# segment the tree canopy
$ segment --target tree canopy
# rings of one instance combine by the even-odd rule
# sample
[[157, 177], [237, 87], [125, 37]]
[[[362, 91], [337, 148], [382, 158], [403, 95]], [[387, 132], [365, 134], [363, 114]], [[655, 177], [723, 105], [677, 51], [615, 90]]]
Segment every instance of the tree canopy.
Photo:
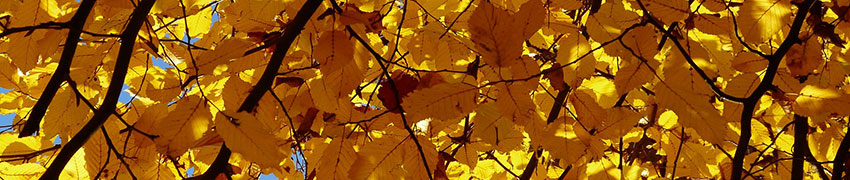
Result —
[[850, 53], [845, 47], [850, 25], [850, 0], [427, 0], [4, 0], [0, 5], [0, 87], [9, 91], [0, 95], [0, 114], [14, 114], [13, 122], [0, 128], [0, 179], [251, 179], [270, 173], [285, 179], [802, 179], [841, 179], [848, 170], [850, 111]]

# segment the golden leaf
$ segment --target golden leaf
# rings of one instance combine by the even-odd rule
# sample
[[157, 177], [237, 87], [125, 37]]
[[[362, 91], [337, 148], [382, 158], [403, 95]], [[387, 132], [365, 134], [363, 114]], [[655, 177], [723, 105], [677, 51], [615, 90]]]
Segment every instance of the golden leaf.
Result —
[[522, 54], [522, 43], [527, 39], [542, 26], [545, 14], [545, 10], [542, 3], [538, 0], [531, 0], [522, 5], [519, 12], [513, 13], [495, 6], [489, 2], [482, 2], [473, 12], [469, 20], [470, 25], [471, 40], [475, 42], [475, 49], [482, 55], [482, 59], [487, 63], [496, 67], [510, 66], [515, 59], [519, 58]]

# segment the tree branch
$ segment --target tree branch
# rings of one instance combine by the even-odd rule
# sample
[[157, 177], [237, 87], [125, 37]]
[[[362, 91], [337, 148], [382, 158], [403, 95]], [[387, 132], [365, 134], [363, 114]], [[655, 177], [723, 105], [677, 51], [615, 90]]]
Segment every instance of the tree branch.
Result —
[[843, 139], [842, 140], [836, 152], [836, 154], [833, 160], [833, 168], [832, 179], [835, 180], [841, 180], [842, 178], [842, 174], [844, 170], [845, 164], [848, 154], [848, 150], [850, 150], [850, 128], [848, 128]]
[[134, 46], [136, 38], [141, 27], [146, 20], [149, 12], [156, 0], [142, 0], [134, 10], [126, 27], [121, 36], [121, 43], [111, 81], [102, 104], [91, 119], [82, 128], [62, 149], [54, 161], [47, 169], [40, 179], [44, 180], [49, 179], [57, 179], [67, 163], [71, 158], [104, 123], [113, 112], [121, 92], [128, 69], [130, 61], [134, 51]]
[[[34, 105], [26, 122], [19, 134], [19, 137], [24, 137], [33, 135], [38, 131], [41, 120], [63, 81], [69, 78], [70, 66], [71, 66], [80, 37], [87, 18], [92, 10], [96, 0], [83, 0], [74, 16], [72, 18], [70, 22], [59, 24], [60, 28], [66, 24], [70, 26], [69, 32], [65, 42], [62, 54], [61, 53], [59, 64], [55, 71], [35, 105]], [[5, 31], [9, 33], [14, 31]], [[40, 24], [39, 26], [46, 25], [44, 24]]]
[[[360, 36], [350, 26], [346, 25], [345, 29], [346, 28], [351, 36], [352, 36], [374, 56], [379, 65], [382, 69], [385, 77], [390, 86], [394, 89], [393, 93], [396, 99], [401, 99], [394, 81], [388, 71], [389, 65], [384, 63], [385, 59], [379, 54]], [[422, 147], [419, 141], [414, 132], [409, 125], [409, 124], [404, 113], [404, 108], [400, 105], [395, 107], [399, 109], [402, 120], [403, 125], [406, 130], [416, 146], [425, 169], [428, 175], [429, 179], [434, 179], [426, 158]], [[335, 0], [330, 0], [333, 7], [338, 13], [342, 13], [342, 10], [336, 2]], [[403, 9], [402, 16], [408, 11], [404, 10]], [[398, 26], [401, 28], [401, 25]], [[405, 18], [401, 18], [402, 20]]]
[[646, 9], [643, 4], [641, 0], [637, 0], [638, 4], [644, 12], [649, 18], [647, 21], [651, 24], [655, 26], [655, 28], [664, 33], [664, 37], [671, 37], [670, 40], [671, 40], [688, 63], [700, 76], [710, 87], [715, 94], [724, 99], [729, 100], [733, 102], [739, 103], [743, 102], [746, 98], [735, 97], [731, 95], [727, 94], [721, 90], [707, 74], [697, 65], [689, 54], [687, 50], [683, 47], [676, 37], [671, 34], [671, 31], [664, 29], [663, 25], [658, 22], [653, 19], [655, 19]]
[[683, 145], [686, 140], [687, 140], [688, 136], [686, 136], [684, 127], [681, 128], [682, 137], [681, 135], [679, 146], [677, 150], [673, 164], [672, 174], [671, 178], [676, 179], [676, 173], [678, 165], [678, 162]]
[[[5, 37], [14, 33], [22, 32], [26, 31], [29, 33], [39, 29], [61, 29], [68, 28], [69, 24], [69, 22], [46, 22], [37, 25], [31, 26], [19, 27], [4, 29], [4, 31], [0, 33], [0, 38]], [[80, 9], [84, 9], [83, 5], [82, 3], [79, 10], [78, 8], [78, 12], [80, 12]], [[76, 13], [74, 17], [76, 17]], [[90, 7], [89, 10], [91, 9]], [[73, 22], [73, 17], [72, 20]]]
[[807, 117], [795, 114], [794, 117], [794, 143], [793, 148], [791, 178], [793, 180], [802, 180], [804, 176], [805, 148], [808, 147], [808, 143], [806, 137], [808, 133], [808, 119]]
[[[550, 123], [554, 122], [554, 120], [558, 117], [563, 104], [570, 90], [570, 86], [565, 83], [564, 83], [565, 89], [559, 91], [556, 98], [553, 100], [556, 102], [554, 102], [547, 118], [547, 124]], [[556, 84], [557, 82], [552, 81]]]
[[535, 151], [527, 164], [525, 169], [524, 169], [522, 174], [520, 175], [518, 179], [521, 180], [526, 180], [530, 179], [538, 164], [539, 158], [538, 160], [540, 152], [541, 154], [542, 149], [539, 149]]
[[516, 178], [517, 178], [521, 177], [513, 172], [500, 161], [499, 160], [498, 158], [494, 156], [492, 149], [491, 151], [487, 151], [486, 153], [488, 156], [484, 158], [487, 159], [491, 159], [495, 161], [507, 172], [512, 175]]
[[[252, 112], [264, 94], [270, 89], [272, 85], [284, 58], [288, 50], [305, 25], [323, 0], [307, 0], [300, 9], [292, 20], [287, 25], [280, 40], [278, 41], [270, 59], [261, 77], [252, 88], [248, 96], [246, 97], [238, 110], [239, 112], [244, 111]], [[202, 179], [215, 179], [219, 174], [224, 173], [230, 175], [227, 171], [228, 163], [231, 153], [227, 146], [223, 143], [219, 152], [216, 158], [207, 171], [202, 175]]]
[[798, 36], [803, 23], [810, 8], [814, 4], [815, 0], [807, 0], [801, 4], [796, 13], [795, 18], [787, 36], [775, 53], [768, 56], [769, 63], [764, 76], [760, 84], [753, 92], [743, 103], [744, 105], [741, 118], [740, 130], [741, 134], [734, 157], [732, 161], [733, 165], [732, 170], [732, 180], [741, 180], [743, 170], [744, 172], [743, 163], [751, 135], [751, 123], [755, 107], [759, 100], [773, 84], [772, 82], [776, 75], [781, 61], [792, 45], [799, 40]]
[[52, 147], [32, 152], [23, 154], [2, 155], [0, 155], [0, 159], [2, 159], [15, 158], [11, 160], [4, 160], [0, 161], [1, 162], [23, 160], [29, 159], [37, 156], [41, 154], [46, 152], [55, 150], [60, 148], [62, 146], [60, 145], [54, 145]]

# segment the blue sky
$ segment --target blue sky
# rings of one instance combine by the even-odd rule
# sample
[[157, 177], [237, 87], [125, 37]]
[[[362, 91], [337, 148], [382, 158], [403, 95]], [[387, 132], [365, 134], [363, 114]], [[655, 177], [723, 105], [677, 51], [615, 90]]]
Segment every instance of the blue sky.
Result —
[[[12, 124], [16, 114], [12, 113], [13, 114], [0, 114], [0, 126], [7, 126]], [[130, 87], [125, 84], [122, 89], [122, 92], [119, 98], [119, 102], [125, 103], [129, 102], [132, 96], [126, 90]], [[153, 65], [160, 67], [164, 69], [171, 68], [171, 66], [166, 63], [158, 58], [153, 58]], [[279, 179], [273, 174], [262, 174], [259, 179], [262, 180], [266, 180]], [[212, 16], [212, 22], [214, 23], [220, 19], [218, 13], [214, 13]], [[194, 172], [194, 167], [186, 170], [186, 175], [189, 176]], [[0, 88], [0, 93], [4, 94], [12, 90], [10, 89]], [[55, 145], [61, 142], [59, 138], [54, 139]], [[199, 38], [193, 38], [188, 41], [192, 42], [196, 42]], [[297, 158], [294, 153], [291, 158]], [[213, 6], [215, 9], [217, 5]]]

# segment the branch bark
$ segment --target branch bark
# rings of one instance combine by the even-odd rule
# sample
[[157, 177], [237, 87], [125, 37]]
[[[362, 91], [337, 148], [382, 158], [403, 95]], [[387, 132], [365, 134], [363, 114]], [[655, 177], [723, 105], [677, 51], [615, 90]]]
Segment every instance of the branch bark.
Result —
[[559, 115], [561, 109], [570, 90], [570, 87], [564, 83], [565, 89], [559, 91], [555, 99], [553, 105], [547, 118], [547, 124], [550, 123], [554, 122], [554, 121]]
[[746, 99], [744, 98], [737, 97], [727, 94], [720, 89], [714, 82], [693, 60], [688, 52], [678, 40], [675, 36], [672, 35], [671, 30], [664, 29], [663, 25], [658, 22], [653, 19], [655, 19], [646, 9], [643, 4], [641, 0], [637, 0], [638, 4], [641, 9], [645, 12], [645, 15], [650, 17], [648, 21], [652, 24], [655, 28], [664, 33], [664, 37], [670, 37], [669, 39], [673, 42], [676, 47], [680, 52], [688, 63], [700, 76], [710, 87], [715, 94], [724, 99], [729, 100], [733, 102], [740, 103]]
[[[40, 24], [31, 26], [19, 27], [4, 29], [4, 31], [0, 33], [0, 38], [5, 37], [12, 34], [20, 32], [26, 32], [30, 33], [35, 30], [42, 29], [63, 29], [68, 27], [68, 22], [46, 22]], [[82, 9], [82, 3], [80, 9]], [[78, 11], [79, 13], [79, 8]]]
[[768, 56], [769, 63], [764, 76], [761, 82], [751, 95], [745, 100], [741, 118], [741, 135], [737, 145], [737, 149], [732, 161], [732, 180], [740, 180], [744, 171], [743, 164], [744, 159], [752, 132], [751, 123], [755, 107], [759, 100], [773, 84], [772, 82], [776, 75], [782, 59], [794, 43], [799, 41], [799, 34], [808, 12], [815, 0], [805, 0], [799, 7], [794, 20], [787, 36], [775, 53]]
[[518, 180], [529, 180], [531, 177], [538, 164], [539, 159], [538, 155], [542, 152], [542, 148], [534, 152], [528, 163], [523, 171], [523, 173], [519, 176]]
[[[254, 111], [256, 106], [264, 94], [269, 91], [272, 85], [284, 58], [288, 50], [301, 31], [317, 9], [323, 0], [307, 0], [297, 13], [293, 20], [287, 24], [280, 40], [276, 43], [276, 47], [262, 75], [256, 84], [252, 88], [249, 95], [246, 97], [238, 110], [239, 112], [246, 111], [250, 112]], [[202, 179], [215, 179], [219, 174], [224, 173], [230, 175], [227, 169], [231, 152], [224, 143], [221, 148], [216, 158], [207, 171], [202, 175]]]
[[156, 0], [142, 0], [134, 10], [127, 25], [120, 38], [122, 42], [120, 46], [112, 78], [103, 102], [92, 118], [70, 140], [62, 149], [52, 163], [47, 169], [40, 179], [44, 180], [49, 179], [58, 179], [61, 172], [70, 159], [89, 139], [104, 123], [113, 112], [116, 107], [117, 102], [120, 95], [129, 66], [130, 61], [134, 51], [134, 46], [136, 38], [141, 27], [146, 20], [148, 14]]
[[78, 9], [68, 24], [70, 28], [64, 46], [62, 54], [61, 53], [59, 64], [38, 100], [34, 106], [25, 124], [19, 133], [19, 137], [24, 137], [33, 135], [38, 131], [41, 120], [56, 93], [61, 86], [62, 82], [67, 79], [78, 42], [83, 28], [96, 0], [83, 0]]
[[833, 167], [832, 180], [841, 180], [842, 178], [842, 174], [844, 170], [845, 166], [845, 164], [848, 154], [848, 150], [850, 150], [850, 127], [846, 132], [844, 137], [841, 142], [838, 149], [837, 148], [836, 154], [833, 160]]
[[808, 144], [806, 137], [808, 133], [808, 118], [804, 116], [794, 114], [794, 141], [792, 159], [793, 157], [792, 163], [791, 180], [802, 180], [804, 176], [804, 166], [806, 151]]

